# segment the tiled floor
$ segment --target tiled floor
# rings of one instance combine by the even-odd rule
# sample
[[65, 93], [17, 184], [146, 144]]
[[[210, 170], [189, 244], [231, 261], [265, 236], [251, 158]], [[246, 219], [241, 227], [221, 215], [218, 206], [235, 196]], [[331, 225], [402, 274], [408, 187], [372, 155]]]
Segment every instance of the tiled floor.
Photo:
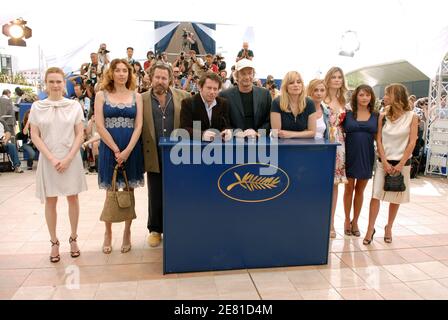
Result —
[[[337, 239], [330, 241], [329, 265], [195, 273], [162, 275], [162, 248], [150, 248], [146, 243], [147, 196], [146, 188], [135, 190], [138, 216], [132, 227], [133, 249], [127, 254], [120, 254], [122, 224], [113, 225], [113, 253], [105, 256], [101, 251], [104, 228], [98, 217], [106, 194], [97, 188], [97, 175], [87, 175], [89, 190], [81, 194], [81, 214], [79, 224], [79, 243], [82, 253], [81, 258], [73, 259], [69, 256], [68, 238], [70, 230], [65, 199], [59, 199], [58, 233], [61, 243], [61, 261], [57, 264], [51, 264], [48, 258], [50, 246], [44, 215], [44, 207], [34, 196], [35, 181], [34, 172], [27, 171], [23, 174], [2, 173], [0, 177], [0, 299], [252, 299], [321, 299], [326, 300], [355, 299], [448, 299], [448, 180], [443, 178], [432, 178], [420, 177], [411, 181], [411, 192], [412, 202], [401, 207], [394, 227], [393, 244], [387, 244], [383, 242], [384, 226], [387, 220], [387, 205], [382, 205], [377, 224], [377, 233], [371, 246], [362, 246], [362, 238], [343, 236], [343, 226], [342, 185], [340, 189], [336, 218]], [[365, 191], [365, 201], [359, 224], [363, 236], [367, 225], [369, 200], [371, 189], [371, 181]]]

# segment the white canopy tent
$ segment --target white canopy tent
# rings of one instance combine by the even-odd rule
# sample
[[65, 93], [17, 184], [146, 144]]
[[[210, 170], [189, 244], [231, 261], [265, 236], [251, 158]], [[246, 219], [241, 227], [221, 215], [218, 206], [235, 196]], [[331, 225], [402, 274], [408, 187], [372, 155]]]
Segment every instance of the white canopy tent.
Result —
[[[9, 0], [0, 11], [0, 24], [22, 16], [33, 30], [33, 37], [27, 40], [27, 47], [7, 47], [7, 37], [0, 36], [0, 52], [17, 56], [19, 69], [30, 69], [39, 67], [39, 51], [48, 65], [56, 65], [75, 70], [84, 62], [89, 61], [89, 52], [96, 52], [101, 42], [107, 43], [111, 57], [124, 57], [128, 46], [134, 47], [136, 59], [145, 59], [146, 52], [154, 47], [154, 21], [191, 21], [217, 24], [215, 35], [217, 51], [223, 53], [229, 69], [244, 40], [250, 42], [250, 48], [254, 50], [257, 75], [263, 78], [269, 73], [280, 79], [288, 70], [299, 70], [307, 81], [315, 77], [323, 77], [328, 68], [335, 65], [340, 66], [347, 72], [367, 66], [402, 60], [408, 61], [428, 77], [433, 77], [448, 48], [448, 2], [435, 0], [393, 0], [359, 1], [354, 0], [293, 2], [284, 0], [270, 1], [250, 1], [230, 0], [218, 2], [174, 0], [163, 2], [129, 0], [121, 4], [104, 0], [98, 1], [79, 0], [70, 2], [24, 0], [16, 4]], [[348, 30], [356, 31], [361, 47], [353, 58], [339, 56], [342, 35]]]

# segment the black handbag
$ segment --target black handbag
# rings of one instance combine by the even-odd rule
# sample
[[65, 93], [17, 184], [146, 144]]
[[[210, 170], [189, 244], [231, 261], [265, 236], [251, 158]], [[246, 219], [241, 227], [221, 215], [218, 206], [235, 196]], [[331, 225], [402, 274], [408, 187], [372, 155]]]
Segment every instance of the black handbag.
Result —
[[403, 176], [400, 172], [398, 175], [392, 175], [386, 174], [385, 179], [384, 187], [384, 191], [401, 192], [405, 191], [406, 189]]
[[14, 167], [13, 167], [11, 162], [9, 161], [0, 161], [0, 172], [12, 172], [14, 171]]

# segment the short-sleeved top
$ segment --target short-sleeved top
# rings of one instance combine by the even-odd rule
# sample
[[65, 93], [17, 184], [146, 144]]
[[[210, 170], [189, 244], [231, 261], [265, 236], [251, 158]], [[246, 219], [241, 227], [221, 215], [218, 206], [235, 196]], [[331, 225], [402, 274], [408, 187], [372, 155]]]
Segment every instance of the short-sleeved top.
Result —
[[280, 101], [281, 97], [277, 97], [272, 101], [271, 112], [281, 113], [281, 130], [294, 131], [304, 131], [308, 129], [308, 119], [310, 115], [316, 112], [314, 102], [310, 99], [306, 97], [306, 103], [304, 111], [295, 117], [292, 112], [285, 112], [281, 110], [280, 105]]
[[74, 126], [75, 126], [84, 120], [83, 109], [78, 101], [63, 98], [62, 100], [54, 101], [47, 99], [34, 102], [31, 109], [29, 117], [29, 122], [39, 128], [41, 134], [41, 138], [51, 153], [62, 158], [68, 154], [75, 139], [75, 135]]
[[347, 111], [345, 120], [343, 125], [346, 136], [345, 146], [346, 154], [346, 176], [350, 178], [359, 179], [369, 179], [372, 177], [372, 173], [375, 156], [374, 151], [374, 139], [378, 126], [378, 114], [372, 113], [367, 121], [358, 121], [354, 116], [353, 111]]
[[[33, 103], [29, 117], [29, 123], [36, 126], [39, 129], [41, 138], [50, 152], [58, 159], [62, 159], [69, 154], [76, 138], [75, 126], [82, 122], [84, 118], [82, 107], [77, 101], [64, 98], [58, 101], [54, 101], [47, 99], [37, 101]], [[46, 197], [64, 196], [77, 194], [87, 189], [87, 185], [80, 152], [77, 152], [74, 158], [67, 169], [62, 173], [58, 173], [49, 159], [44, 156], [40, 156], [36, 173], [36, 195], [43, 203]]]

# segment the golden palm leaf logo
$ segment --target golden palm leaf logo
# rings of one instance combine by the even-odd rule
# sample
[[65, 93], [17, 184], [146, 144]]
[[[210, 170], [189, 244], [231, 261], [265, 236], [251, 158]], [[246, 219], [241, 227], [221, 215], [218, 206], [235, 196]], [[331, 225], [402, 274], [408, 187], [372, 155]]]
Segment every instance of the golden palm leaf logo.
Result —
[[266, 177], [258, 176], [250, 173], [246, 173], [242, 179], [238, 173], [234, 172], [234, 174], [237, 180], [236, 182], [229, 185], [226, 189], [229, 191], [235, 187], [239, 185], [243, 188], [252, 192], [256, 190], [263, 190], [276, 188], [280, 181], [280, 177]]

